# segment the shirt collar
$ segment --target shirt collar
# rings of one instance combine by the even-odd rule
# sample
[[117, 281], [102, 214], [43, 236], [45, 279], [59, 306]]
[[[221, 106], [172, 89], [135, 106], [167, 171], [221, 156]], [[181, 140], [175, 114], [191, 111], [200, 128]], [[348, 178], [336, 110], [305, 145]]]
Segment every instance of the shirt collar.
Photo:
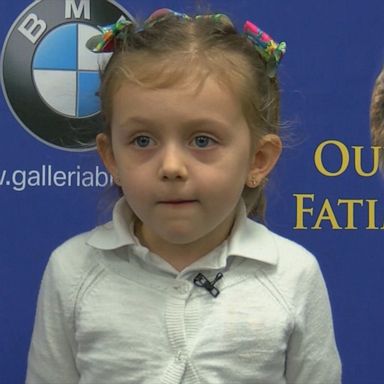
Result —
[[278, 249], [275, 240], [275, 234], [263, 225], [252, 220], [247, 217], [246, 208], [244, 201], [241, 201], [239, 205], [237, 214], [231, 234], [228, 240], [228, 255], [235, 256], [239, 256], [263, 262], [269, 264], [276, 265], [278, 260]]
[[97, 227], [91, 232], [87, 242], [88, 245], [101, 250], [111, 250], [130, 245], [138, 245], [137, 241], [133, 234], [134, 215], [126, 202], [125, 198], [121, 197], [117, 202], [114, 207], [111, 221], [103, 225]]
[[[206, 261], [210, 260], [211, 268], [218, 268], [226, 266], [228, 256], [238, 256], [274, 265], [277, 264], [278, 256], [278, 251], [274, 238], [275, 235], [263, 225], [253, 221], [247, 217], [245, 204], [242, 200], [239, 204], [233, 228], [227, 241], [220, 246], [212, 253], [217, 255], [213, 258], [209, 256]], [[90, 234], [87, 244], [97, 249], [104, 250], [111, 250], [126, 246], [140, 246], [138, 241], [133, 232], [134, 215], [123, 196], [115, 205], [113, 212], [112, 221], [95, 228]], [[220, 247], [221, 252], [217, 252]]]

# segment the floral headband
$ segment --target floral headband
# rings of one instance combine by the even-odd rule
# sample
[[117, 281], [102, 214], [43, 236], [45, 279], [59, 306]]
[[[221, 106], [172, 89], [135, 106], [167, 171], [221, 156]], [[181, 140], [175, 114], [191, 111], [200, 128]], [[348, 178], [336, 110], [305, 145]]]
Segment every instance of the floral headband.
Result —
[[[266, 33], [250, 21], [246, 21], [243, 28], [245, 37], [249, 40], [267, 64], [268, 76], [272, 78], [275, 77], [277, 68], [286, 51], [286, 42], [277, 43]], [[136, 27], [133, 21], [129, 20], [122, 16], [116, 23], [101, 27], [99, 27], [101, 34], [90, 38], [87, 43], [87, 47], [91, 50], [96, 53], [113, 52], [117, 41], [122, 38], [129, 28]], [[177, 12], [166, 8], [162, 8], [153, 12], [140, 29], [135, 29], [136, 33], [147, 29], [162, 21], [172, 17], [184, 20], [192, 20], [192, 18], [186, 14]], [[229, 17], [223, 14], [215, 14], [211, 15], [198, 15], [194, 19], [209, 19], [222, 24], [234, 26]]]

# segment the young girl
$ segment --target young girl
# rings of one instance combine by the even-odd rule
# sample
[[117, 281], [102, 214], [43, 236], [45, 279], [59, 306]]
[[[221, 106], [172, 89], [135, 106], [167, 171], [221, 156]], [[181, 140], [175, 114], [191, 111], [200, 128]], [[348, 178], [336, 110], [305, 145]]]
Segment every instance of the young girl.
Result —
[[100, 94], [106, 130], [97, 137], [98, 151], [123, 195], [114, 208], [112, 222], [69, 240], [53, 253], [43, 277], [29, 358], [27, 384], [147, 384], [151, 383], [264, 384], [340, 384], [340, 363], [334, 337], [329, 302], [323, 279], [315, 258], [300, 246], [275, 234], [246, 215], [262, 220], [264, 205], [263, 187], [281, 152], [279, 135], [279, 98], [276, 69], [285, 49], [285, 43], [277, 44], [250, 22], [246, 22], [243, 33], [237, 33], [228, 17], [220, 14], [192, 17], [169, 10], [158, 10], [140, 28], [124, 18], [103, 30], [102, 38], [96, 40], [96, 51], [114, 50], [114, 54], [103, 72]]

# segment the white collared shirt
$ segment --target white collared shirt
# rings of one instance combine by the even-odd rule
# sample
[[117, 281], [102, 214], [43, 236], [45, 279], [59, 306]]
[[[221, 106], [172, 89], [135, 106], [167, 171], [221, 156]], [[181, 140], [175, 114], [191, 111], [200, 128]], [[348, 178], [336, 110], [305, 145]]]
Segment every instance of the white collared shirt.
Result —
[[[123, 198], [115, 205], [113, 221], [69, 240], [54, 252], [45, 271], [40, 291], [34, 330], [29, 354], [27, 384], [285, 384], [340, 384], [341, 368], [333, 332], [332, 319], [326, 288], [316, 259], [301, 246], [275, 234], [262, 225], [247, 219], [244, 204], [240, 205], [230, 237], [217, 248], [201, 259], [179, 272], [139, 243], [133, 232], [132, 215]], [[203, 273], [211, 282], [219, 271], [224, 277], [215, 284], [221, 293], [215, 298], [206, 289], [194, 285], [193, 280], [198, 273]]]

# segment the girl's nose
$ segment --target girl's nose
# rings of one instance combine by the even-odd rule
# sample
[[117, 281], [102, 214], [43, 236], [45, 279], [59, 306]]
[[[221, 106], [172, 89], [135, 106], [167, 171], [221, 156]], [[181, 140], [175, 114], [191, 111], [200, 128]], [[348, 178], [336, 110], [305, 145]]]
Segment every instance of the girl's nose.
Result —
[[188, 175], [186, 161], [186, 157], [184, 151], [180, 148], [175, 145], [169, 145], [163, 149], [161, 156], [159, 167], [159, 175], [161, 179], [166, 181], [177, 180], [186, 180]]

